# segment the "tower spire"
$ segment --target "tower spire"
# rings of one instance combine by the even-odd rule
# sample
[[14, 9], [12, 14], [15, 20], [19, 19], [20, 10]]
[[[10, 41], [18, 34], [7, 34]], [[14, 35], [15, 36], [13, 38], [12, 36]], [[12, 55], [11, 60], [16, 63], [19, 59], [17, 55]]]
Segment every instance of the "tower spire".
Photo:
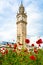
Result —
[[20, 6], [23, 7], [25, 7], [23, 5], [23, 1], [21, 0]]
[[21, 5], [23, 5], [23, 4], [22, 0], [21, 1]]
[[24, 12], [24, 10], [23, 1], [21, 0], [21, 4], [19, 8], [19, 13], [23, 14]]

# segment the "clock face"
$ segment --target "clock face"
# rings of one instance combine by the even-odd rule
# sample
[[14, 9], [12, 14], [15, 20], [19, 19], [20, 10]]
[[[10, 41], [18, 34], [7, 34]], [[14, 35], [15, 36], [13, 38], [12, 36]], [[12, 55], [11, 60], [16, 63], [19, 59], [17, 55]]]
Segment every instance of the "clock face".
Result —
[[20, 20], [26, 21], [26, 18], [21, 15], [20, 14], [17, 20], [18, 21], [22, 21]]
[[21, 21], [22, 19], [22, 15], [18, 18], [20, 18]]
[[26, 19], [27, 18], [23, 17], [23, 21], [26, 21]]
[[21, 14], [18, 18], [18, 21], [21, 21], [22, 20], [22, 16]]

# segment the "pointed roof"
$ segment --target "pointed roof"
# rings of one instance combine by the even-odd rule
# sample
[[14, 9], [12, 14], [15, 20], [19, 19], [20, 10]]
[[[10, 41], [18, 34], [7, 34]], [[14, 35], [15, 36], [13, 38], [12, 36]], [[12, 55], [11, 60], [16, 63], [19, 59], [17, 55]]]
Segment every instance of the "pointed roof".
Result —
[[21, 6], [20, 4], [19, 11], [20, 13], [24, 13], [24, 7], [22, 1], [21, 2]]
[[22, 0], [21, 0], [21, 4], [19, 8], [24, 8]]

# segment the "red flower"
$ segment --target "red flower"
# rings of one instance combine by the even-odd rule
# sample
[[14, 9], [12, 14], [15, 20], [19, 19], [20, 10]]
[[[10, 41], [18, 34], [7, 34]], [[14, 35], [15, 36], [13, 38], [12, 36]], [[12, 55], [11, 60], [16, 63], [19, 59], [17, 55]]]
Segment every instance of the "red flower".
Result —
[[1, 52], [2, 54], [3, 57], [5, 54], [5, 52]]
[[8, 54], [8, 50], [6, 48], [5, 53]]
[[35, 44], [32, 44], [32, 48], [34, 45]]
[[2, 49], [5, 50], [5, 48]]
[[39, 43], [39, 48], [41, 46]]
[[37, 48], [36, 50], [35, 48], [34, 51], [37, 55], [38, 51]]
[[24, 52], [27, 52], [29, 50], [25, 49]]
[[38, 39], [40, 40], [36, 41], [37, 44], [39, 44], [43, 43], [42, 39]]
[[14, 49], [16, 49], [17, 45], [18, 44], [14, 44]]
[[4, 46], [3, 48], [2, 46], [1, 50], [5, 50]]
[[15, 48], [13, 51], [14, 52], [16, 52]]
[[33, 54], [32, 56], [30, 56], [31, 61], [32, 60], [36, 60], [36, 58]]
[[29, 39], [25, 39], [25, 41], [27, 44], [31, 42], [30, 41]]

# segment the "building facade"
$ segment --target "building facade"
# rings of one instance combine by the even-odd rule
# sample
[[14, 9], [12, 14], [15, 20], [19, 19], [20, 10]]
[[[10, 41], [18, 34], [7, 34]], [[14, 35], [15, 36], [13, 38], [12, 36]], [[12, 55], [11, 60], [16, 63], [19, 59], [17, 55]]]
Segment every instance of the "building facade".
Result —
[[25, 45], [25, 41], [27, 33], [27, 16], [25, 12], [25, 9], [22, 3], [21, 4], [19, 8], [19, 13], [18, 11], [16, 18], [17, 16], [17, 23], [16, 21], [17, 27], [17, 44], [19, 42], [21, 45], [22, 43], [24, 47]]

